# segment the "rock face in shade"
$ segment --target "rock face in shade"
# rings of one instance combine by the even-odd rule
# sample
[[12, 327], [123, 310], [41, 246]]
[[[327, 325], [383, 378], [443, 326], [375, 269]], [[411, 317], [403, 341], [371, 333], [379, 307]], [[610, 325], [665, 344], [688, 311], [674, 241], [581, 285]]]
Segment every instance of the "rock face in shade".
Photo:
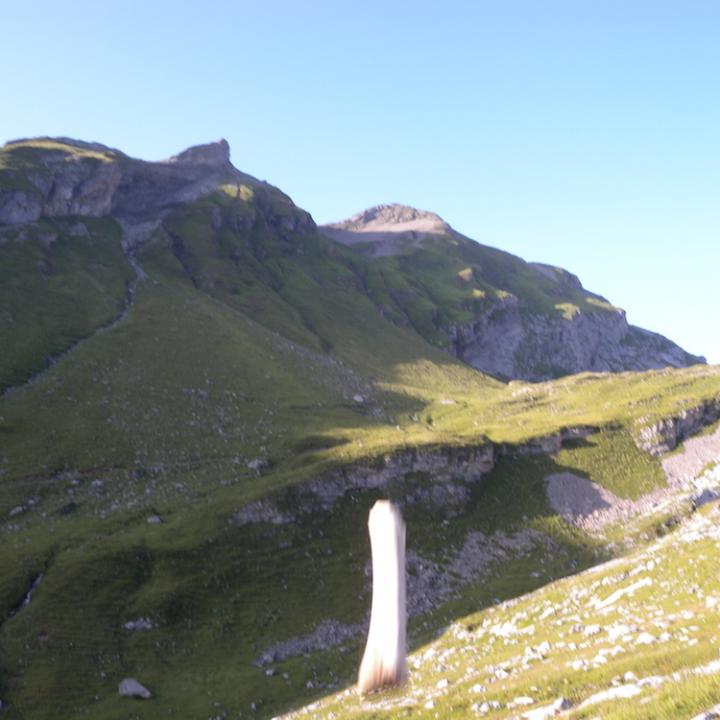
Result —
[[364, 694], [383, 687], [399, 685], [407, 680], [406, 647], [406, 589], [405, 566], [405, 526], [397, 506], [386, 500], [378, 500], [371, 510], [368, 522], [372, 551], [373, 586], [371, 617], [366, 648], [359, 671], [358, 690]]
[[[502, 251], [479, 244], [459, 234], [436, 214], [401, 205], [378, 205], [341, 222], [320, 226], [322, 234], [346, 245], [354, 246], [377, 263], [389, 265], [396, 274], [400, 269], [410, 280], [403, 288], [387, 289], [394, 305], [386, 315], [406, 313], [402, 323], [423, 331], [412, 311], [414, 297], [416, 308], [436, 305], [431, 321], [438, 333], [445, 336], [444, 347], [471, 366], [501, 379], [543, 380], [584, 371], [606, 372], [637, 371], [667, 367], [682, 367], [705, 362], [705, 358], [691, 354], [663, 336], [628, 324], [624, 310], [613, 306], [603, 296], [587, 291], [576, 276], [561, 268], [541, 263], [530, 263]], [[448, 309], [436, 288], [425, 277], [411, 275], [417, 270], [424, 271], [432, 262], [447, 262], [464, 269], [445, 283], [474, 289], [482, 300], [474, 301], [470, 296], [463, 306]], [[451, 316], [470, 315], [471, 320], [459, 322]]]
[[0, 225], [33, 222], [44, 216], [51, 218], [73, 215], [97, 217], [111, 215], [118, 218], [151, 220], [155, 218], [166, 208], [196, 199], [222, 182], [242, 179], [242, 174], [230, 165], [228, 144], [225, 140], [191, 148], [166, 161], [154, 163], [132, 159], [119, 152], [98, 144], [61, 138], [37, 140], [35, 146], [24, 146], [24, 140], [6, 144], [5, 149], [16, 155], [23, 153], [32, 160], [23, 177], [25, 188], [0, 187]]
[[[192, 202], [212, 192], [220, 185], [252, 184], [261, 204], [265, 195], [279, 194], [277, 190], [236, 169], [230, 162], [230, 149], [226, 140], [192, 147], [164, 161], [151, 162], [135, 159], [104, 145], [65, 138], [37, 138], [9, 142], [2, 148], [5, 166], [0, 174], [0, 226], [37, 222], [41, 217], [58, 218], [71, 216], [114, 217], [123, 227], [126, 244], [131, 246], [143, 241], [171, 210], [185, 203]], [[295, 207], [293, 211], [275, 219], [286, 230], [307, 230], [315, 227], [309, 215]], [[265, 204], [270, 216], [273, 204], [269, 196]]]

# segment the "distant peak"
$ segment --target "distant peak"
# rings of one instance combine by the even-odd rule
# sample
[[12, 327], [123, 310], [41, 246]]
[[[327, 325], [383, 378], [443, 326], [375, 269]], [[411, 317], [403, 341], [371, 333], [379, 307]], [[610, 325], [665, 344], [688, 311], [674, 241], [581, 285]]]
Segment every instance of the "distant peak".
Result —
[[440, 217], [436, 214], [428, 211], [421, 210], [402, 204], [381, 204], [365, 210], [346, 220], [328, 225], [327, 227], [355, 232], [394, 232], [420, 232], [434, 234], [444, 234], [451, 231], [451, 227]]
[[203, 165], [230, 165], [230, 147], [228, 143], [225, 139], [221, 139], [215, 142], [190, 147], [179, 154], [170, 158], [169, 162], [182, 164]]

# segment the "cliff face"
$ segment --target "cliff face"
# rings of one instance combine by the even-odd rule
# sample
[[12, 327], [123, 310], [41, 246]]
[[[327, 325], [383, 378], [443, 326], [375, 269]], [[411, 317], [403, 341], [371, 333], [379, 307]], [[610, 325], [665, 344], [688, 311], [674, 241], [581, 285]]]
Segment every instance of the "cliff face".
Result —
[[[193, 202], [224, 184], [238, 185], [247, 184], [257, 188], [260, 205], [268, 195], [279, 191], [237, 170], [230, 162], [230, 148], [225, 140], [193, 147], [164, 161], [148, 162], [131, 158], [104, 145], [63, 138], [41, 139], [8, 142], [3, 149], [0, 167], [0, 226], [37, 222], [41, 217], [56, 218], [71, 216], [101, 217], [110, 216], [119, 221], [125, 232], [126, 241], [132, 245], [143, 238], [143, 230], [157, 226], [170, 210], [184, 203]], [[315, 227], [308, 214], [298, 211], [304, 222], [293, 222], [291, 226]], [[264, 203], [269, 210], [272, 202]]]
[[543, 380], [584, 371], [606, 372], [638, 371], [668, 367], [683, 367], [705, 362], [704, 358], [691, 355], [665, 337], [628, 324], [623, 310], [618, 309], [613, 312], [579, 312], [570, 317], [532, 314], [517, 299], [480, 314], [470, 325], [450, 327], [455, 354], [472, 366], [496, 377], [510, 379]]

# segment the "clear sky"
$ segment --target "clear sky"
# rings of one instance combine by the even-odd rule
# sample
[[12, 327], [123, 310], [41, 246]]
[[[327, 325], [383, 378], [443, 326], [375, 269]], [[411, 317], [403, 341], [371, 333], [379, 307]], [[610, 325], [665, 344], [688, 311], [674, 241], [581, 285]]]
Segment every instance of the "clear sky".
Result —
[[320, 0], [115, 1], [5, 0], [0, 5], [2, 89], [0, 96], [0, 140], [39, 135], [64, 135], [103, 142], [143, 159], [161, 159], [199, 142], [227, 138], [235, 166], [281, 187], [320, 222], [337, 220], [380, 202], [400, 202], [436, 212], [467, 236], [533, 260], [561, 265], [578, 274], [585, 285], [626, 309], [631, 322], [667, 335], [689, 350], [720, 363], [720, 49], [720, 4], [715, 0], [524, 0], [415, 2]]

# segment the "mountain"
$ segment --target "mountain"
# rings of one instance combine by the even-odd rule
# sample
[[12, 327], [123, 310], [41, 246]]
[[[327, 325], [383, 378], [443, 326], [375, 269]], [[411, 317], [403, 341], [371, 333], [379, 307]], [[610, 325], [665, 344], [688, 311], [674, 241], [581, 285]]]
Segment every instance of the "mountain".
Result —
[[326, 236], [364, 252], [371, 259], [370, 293], [387, 316], [416, 328], [421, 334], [479, 370], [502, 379], [541, 380], [584, 371], [611, 372], [685, 366], [706, 362], [703, 357], [693, 356], [663, 336], [628, 324], [623, 310], [613, 306], [603, 297], [585, 290], [577, 277], [563, 269], [539, 263], [529, 263], [502, 251], [479, 244], [459, 234], [435, 214], [396, 204], [373, 207], [347, 220], [320, 228]]
[[[373, 207], [345, 221], [320, 228], [322, 234], [355, 250], [351, 265], [358, 291], [363, 292], [388, 320], [414, 329], [420, 336], [485, 373], [501, 379], [541, 380], [584, 371], [617, 371], [686, 366], [702, 362], [662, 336], [628, 325], [624, 313], [600, 296], [584, 290], [577, 277], [560, 268], [533, 263], [466, 239], [435, 214], [399, 205]], [[203, 197], [224, 186], [226, 193], [252, 193], [252, 206], [260, 208], [271, 229], [315, 233], [312, 217], [295, 207], [282, 192], [239, 171], [231, 165], [226, 141], [192, 148], [164, 162], [153, 163], [136, 160], [100, 144], [61, 139], [43, 138], [6, 144], [0, 162], [0, 226], [20, 227], [24, 224], [72, 217], [113, 218], [120, 227], [125, 254], [131, 256], [175, 208]], [[253, 219], [247, 213], [241, 221], [248, 232]], [[224, 222], [217, 209], [212, 223]]]
[[[327, 237], [282, 191], [233, 168], [225, 142], [194, 148], [162, 163], [145, 163], [103, 146], [63, 138], [11, 142], [0, 151], [0, 691], [4, 718], [38, 718], [272, 717], [347, 686], [356, 672], [369, 605], [367, 510], [379, 496], [399, 502], [407, 525], [411, 648], [418, 648], [451, 621], [533, 590], [642, 544], [684, 518], [706, 490], [695, 482], [719, 457], [720, 369], [704, 365], [618, 373], [582, 373], [544, 382], [499, 381], [455, 357], [444, 324], [472, 321], [467, 300], [483, 288], [456, 275], [469, 266], [491, 295], [494, 288], [542, 303], [572, 301], [585, 313], [587, 293], [548, 294], [553, 282], [517, 259], [494, 250], [494, 272], [515, 267], [508, 281], [494, 283], [471, 263], [476, 244], [447, 234], [441, 221], [415, 211], [395, 213], [396, 220], [440, 231], [408, 253], [375, 258], [362, 244], [350, 246]], [[141, 682], [153, 697], [136, 701], [117, 692], [128, 677]], [[705, 654], [716, 648], [711, 635], [700, 646]]]

